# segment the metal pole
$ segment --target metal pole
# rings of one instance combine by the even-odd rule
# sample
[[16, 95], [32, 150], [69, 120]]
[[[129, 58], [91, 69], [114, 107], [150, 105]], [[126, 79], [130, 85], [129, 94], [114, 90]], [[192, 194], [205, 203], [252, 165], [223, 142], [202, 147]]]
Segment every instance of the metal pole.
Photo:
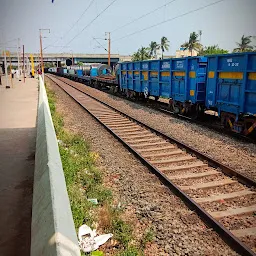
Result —
[[43, 82], [44, 80], [44, 70], [43, 55], [42, 40], [42, 36], [41, 31], [43, 30], [47, 30], [50, 34], [50, 29], [39, 29], [40, 35], [40, 46], [41, 60], [41, 64], [42, 76]]
[[12, 87], [13, 89], [13, 83], [12, 78], [13, 74], [12, 71], [12, 67], [11, 56], [9, 53], [9, 59], [10, 63], [9, 67], [10, 65], [10, 78]]
[[17, 52], [18, 64], [18, 77], [19, 81], [21, 81], [20, 76], [20, 38], [18, 38]]
[[25, 59], [24, 48], [24, 44], [23, 47], [23, 70], [24, 82], [25, 84]]
[[111, 45], [110, 32], [108, 32], [109, 36], [108, 41], [108, 64], [110, 67], [110, 49]]
[[44, 81], [44, 70], [43, 57], [42, 42], [42, 40], [41, 29], [39, 30], [40, 32], [40, 48], [41, 62], [41, 69], [43, 81]]
[[74, 61], [73, 52], [72, 50], [72, 67], [74, 65]]
[[5, 69], [6, 84], [6, 88], [10, 88], [8, 78], [8, 76], [7, 71], [8, 73], [7, 68], [7, 64], [6, 51], [5, 44], [4, 46], [4, 55]]

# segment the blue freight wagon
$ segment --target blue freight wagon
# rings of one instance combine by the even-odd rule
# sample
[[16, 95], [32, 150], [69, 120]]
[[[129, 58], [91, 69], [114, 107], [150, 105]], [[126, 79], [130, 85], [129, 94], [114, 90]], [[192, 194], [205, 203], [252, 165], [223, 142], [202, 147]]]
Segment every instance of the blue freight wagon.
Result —
[[153, 96], [157, 99], [161, 97], [170, 99], [170, 107], [177, 113], [190, 113], [198, 110], [198, 107], [203, 110], [203, 106], [205, 101], [206, 75], [207, 61], [207, 57], [192, 57], [188, 58], [180, 58], [160, 60], [156, 60], [132, 62], [120, 63], [120, 89], [125, 92], [129, 96], [145, 96], [143, 97]]
[[218, 111], [222, 124], [230, 128], [234, 131], [239, 132], [249, 133], [256, 127], [256, 55], [255, 51], [250, 53], [241, 53], [211, 56], [208, 57], [208, 73], [206, 95], [206, 103], [205, 101], [206, 108], [213, 109]]
[[76, 73], [78, 77], [82, 77], [83, 75], [83, 70], [82, 69], [78, 69], [77, 71], [76, 69]]

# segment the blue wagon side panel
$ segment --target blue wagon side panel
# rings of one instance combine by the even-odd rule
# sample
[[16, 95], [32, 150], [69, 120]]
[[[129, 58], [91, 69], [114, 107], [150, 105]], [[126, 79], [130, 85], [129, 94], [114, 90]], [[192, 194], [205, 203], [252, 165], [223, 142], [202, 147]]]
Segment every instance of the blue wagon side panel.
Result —
[[214, 108], [218, 109], [218, 112], [227, 112], [235, 114], [238, 118], [239, 113], [252, 114], [256, 114], [256, 86], [255, 82], [256, 66], [256, 53], [241, 53], [239, 54], [234, 54], [210, 56], [208, 63], [208, 77], [207, 82], [206, 105], [209, 108]]
[[207, 57], [199, 57], [197, 58], [189, 58], [188, 61], [188, 72], [189, 72], [187, 80], [187, 100], [191, 101], [193, 103], [205, 103], [206, 79]]
[[128, 89], [136, 92], [148, 94], [155, 97], [172, 98], [173, 100], [182, 102], [189, 101], [193, 103], [203, 103], [205, 100], [205, 91], [206, 71], [207, 59], [204, 57], [194, 57], [190, 58], [180, 58], [174, 59], [154, 60], [133, 62], [121, 63], [121, 74], [120, 83], [121, 89]]
[[76, 73], [78, 77], [82, 77], [83, 75], [83, 70], [78, 69], [77, 71], [76, 69]]
[[173, 100], [182, 102], [186, 101], [187, 95], [186, 89], [187, 83], [186, 71], [188, 66], [187, 62], [188, 60], [188, 58], [184, 58], [182, 59], [178, 58], [172, 60], [171, 70], [172, 74], [171, 84], [172, 92], [171, 96]]
[[171, 96], [171, 85], [170, 87], [171, 79], [171, 71], [170, 73], [171, 67], [171, 60], [161, 60], [160, 63], [159, 79], [160, 87], [160, 96], [164, 98], [170, 98]]
[[247, 82], [245, 88], [245, 98], [244, 111], [247, 113], [252, 114], [256, 114], [256, 54], [254, 53], [255, 54], [250, 54], [248, 57]]

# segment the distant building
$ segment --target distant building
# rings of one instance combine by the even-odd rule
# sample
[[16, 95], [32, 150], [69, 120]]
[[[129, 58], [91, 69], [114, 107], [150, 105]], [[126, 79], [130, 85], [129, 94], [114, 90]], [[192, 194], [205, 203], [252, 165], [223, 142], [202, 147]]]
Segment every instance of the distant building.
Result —
[[176, 50], [176, 58], [180, 58], [189, 56], [196, 56], [198, 55], [198, 51], [194, 50], [192, 50], [192, 55], [191, 55], [191, 51], [187, 49], [186, 48], [186, 51], [184, 47], [180, 47], [180, 49], [178, 50]]

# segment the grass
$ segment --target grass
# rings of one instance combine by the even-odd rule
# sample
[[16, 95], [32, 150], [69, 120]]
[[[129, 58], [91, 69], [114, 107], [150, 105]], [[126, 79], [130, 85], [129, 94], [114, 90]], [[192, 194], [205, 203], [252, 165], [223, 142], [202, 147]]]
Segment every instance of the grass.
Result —
[[[112, 194], [110, 190], [103, 186], [103, 178], [101, 172], [96, 168], [95, 163], [98, 157], [97, 153], [91, 152], [89, 144], [80, 135], [67, 131], [64, 127], [64, 122], [63, 118], [56, 110], [56, 96], [53, 91], [46, 87], [50, 109], [54, 125], [55, 130], [59, 144], [59, 149], [63, 167], [66, 183], [68, 193], [75, 226], [77, 230], [81, 225], [86, 224], [92, 228], [96, 228], [96, 222], [103, 232], [111, 232], [114, 236], [113, 238], [119, 243], [117, 255], [120, 256], [142, 256], [143, 252], [134, 245], [133, 230], [130, 224], [122, 220], [121, 216], [122, 210], [117, 207], [113, 206]], [[151, 236], [148, 234], [143, 237], [143, 242], [140, 243], [145, 245], [149, 241]], [[102, 251], [97, 251], [88, 255], [102, 255]], [[88, 199], [98, 199], [98, 204], [91, 203]]]
[[92, 228], [96, 220], [94, 210], [97, 206], [86, 199], [95, 198], [98, 200], [99, 205], [108, 202], [112, 200], [112, 195], [111, 191], [104, 187], [102, 176], [95, 166], [98, 155], [90, 151], [90, 147], [80, 135], [71, 133], [65, 130], [63, 118], [56, 110], [56, 97], [54, 92], [48, 89], [47, 90], [48, 99], [55, 130], [59, 144], [59, 149], [65, 176], [66, 184], [71, 206], [74, 222], [77, 230], [82, 224], [86, 224]]
[[145, 248], [146, 244], [153, 241], [153, 240], [155, 236], [153, 231], [150, 227], [149, 229], [147, 229], [143, 236], [143, 237], [141, 241], [141, 247], [144, 248]]
[[142, 256], [143, 254], [143, 252], [139, 249], [134, 246], [129, 246], [128, 248], [119, 253], [118, 252], [118, 256]]

